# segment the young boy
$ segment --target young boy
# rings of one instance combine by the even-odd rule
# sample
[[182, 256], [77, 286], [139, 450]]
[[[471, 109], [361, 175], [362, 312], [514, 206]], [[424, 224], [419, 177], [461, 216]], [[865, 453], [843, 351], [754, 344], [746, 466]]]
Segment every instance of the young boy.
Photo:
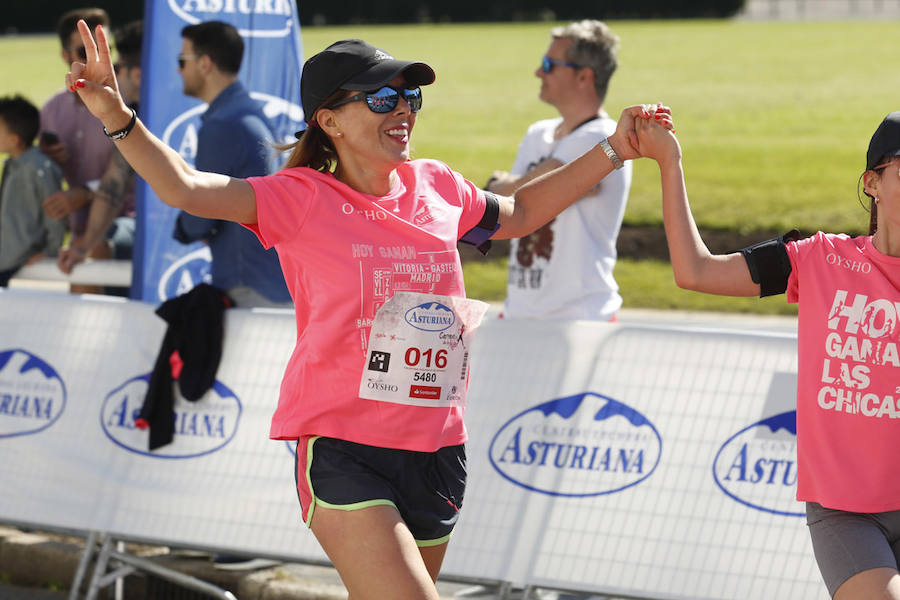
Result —
[[10, 278], [23, 266], [46, 256], [55, 256], [62, 243], [65, 232], [65, 221], [47, 218], [42, 208], [43, 200], [61, 188], [62, 176], [60, 168], [32, 144], [41, 125], [38, 109], [20, 95], [0, 98], [0, 152], [9, 154], [0, 183], [0, 286], [6, 286]]

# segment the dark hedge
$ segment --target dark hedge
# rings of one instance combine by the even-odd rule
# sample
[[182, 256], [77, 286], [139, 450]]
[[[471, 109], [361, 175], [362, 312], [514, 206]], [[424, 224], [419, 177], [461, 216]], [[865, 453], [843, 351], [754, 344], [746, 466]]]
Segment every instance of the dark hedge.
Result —
[[[603, 19], [684, 18], [724, 18], [734, 16], [743, 6], [745, 0], [649, 0], [612, 2], [601, 0], [590, 2], [574, 0], [495, 0], [488, 2], [481, 0], [425, 1], [397, 0], [386, 2], [367, 0], [342, 0], [338, 2], [298, 2], [301, 25], [328, 24], [374, 24], [424, 22], [470, 22], [548, 20], [566, 21], [587, 18]], [[143, 1], [87, 0], [83, 4], [69, 0], [40, 0], [28, 2], [19, 0], [6, 3], [0, 15], [0, 33], [53, 32], [58, 15], [78, 5], [100, 6], [108, 11], [115, 26], [143, 17]], [[181, 4], [198, 5], [205, 0], [176, 0]]]

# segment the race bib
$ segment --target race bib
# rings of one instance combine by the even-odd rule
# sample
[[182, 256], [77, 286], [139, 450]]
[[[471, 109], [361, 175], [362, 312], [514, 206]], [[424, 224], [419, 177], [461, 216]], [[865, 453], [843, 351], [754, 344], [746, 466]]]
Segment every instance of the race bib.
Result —
[[474, 334], [488, 307], [486, 303], [470, 299], [413, 292], [396, 292], [377, 312], [370, 332], [369, 347], [358, 393], [361, 398], [419, 406], [441, 407], [465, 405], [469, 362], [469, 350]]

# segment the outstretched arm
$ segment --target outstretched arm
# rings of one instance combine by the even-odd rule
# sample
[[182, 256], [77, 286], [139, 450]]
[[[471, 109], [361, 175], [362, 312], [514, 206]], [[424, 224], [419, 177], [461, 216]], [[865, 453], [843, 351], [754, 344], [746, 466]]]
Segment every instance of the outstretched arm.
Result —
[[[532, 232], [551, 220], [566, 208], [585, 195], [614, 169], [614, 165], [599, 144], [578, 158], [531, 180], [516, 191], [514, 197], [501, 197], [500, 216], [500, 227], [493, 237], [499, 239], [521, 237]], [[636, 149], [637, 141], [634, 123], [647, 120], [663, 123], [662, 127], [672, 128], [671, 116], [668, 108], [661, 105], [637, 105], [626, 108], [621, 115], [615, 132], [607, 140], [622, 161], [641, 157]]]
[[[194, 170], [174, 151], [149, 132], [138, 119], [129, 135], [115, 143], [118, 149], [139, 175], [145, 179], [165, 203], [199, 216], [248, 223], [257, 223], [255, 195], [248, 181]], [[118, 131], [126, 127], [132, 118], [132, 113], [121, 97], [114, 74], [106, 34], [102, 26], [95, 28], [96, 42], [84, 20], [78, 22], [78, 29], [86, 49], [86, 63], [75, 62], [66, 76], [66, 83], [70, 90], [76, 92], [93, 115], [97, 117], [110, 132]]]
[[746, 261], [740, 252], [722, 255], [711, 253], [701, 238], [689, 206], [681, 160], [681, 148], [673, 132], [653, 122], [639, 121], [636, 125], [638, 148], [640, 155], [655, 159], [660, 167], [662, 191], [664, 225], [676, 284], [682, 288], [719, 295], [738, 296], [759, 296], [761, 287], [752, 281]]

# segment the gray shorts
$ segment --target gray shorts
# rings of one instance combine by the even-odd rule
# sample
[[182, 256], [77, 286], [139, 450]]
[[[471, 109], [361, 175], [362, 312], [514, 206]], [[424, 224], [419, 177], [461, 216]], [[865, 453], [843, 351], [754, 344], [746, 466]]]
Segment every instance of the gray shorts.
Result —
[[807, 522], [816, 559], [829, 593], [833, 597], [839, 587], [852, 576], [869, 569], [884, 567], [897, 569], [900, 558], [900, 510], [877, 513], [856, 513], [826, 508], [817, 503], [806, 502]]

